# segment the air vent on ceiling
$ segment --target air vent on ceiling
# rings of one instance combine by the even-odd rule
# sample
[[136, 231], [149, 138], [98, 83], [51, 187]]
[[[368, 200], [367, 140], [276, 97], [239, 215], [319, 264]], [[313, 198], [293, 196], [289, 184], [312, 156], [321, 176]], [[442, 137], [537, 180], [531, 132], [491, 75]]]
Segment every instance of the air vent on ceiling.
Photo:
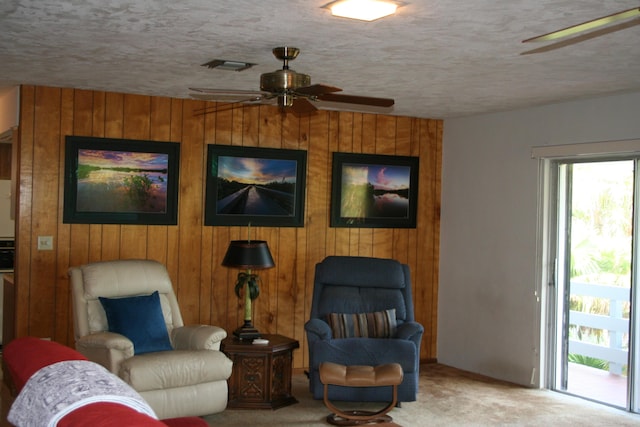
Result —
[[240, 61], [234, 61], [218, 59], [213, 60], [201, 65], [210, 68], [214, 68], [222, 70], [238, 71], [242, 71], [252, 67], [257, 64]]

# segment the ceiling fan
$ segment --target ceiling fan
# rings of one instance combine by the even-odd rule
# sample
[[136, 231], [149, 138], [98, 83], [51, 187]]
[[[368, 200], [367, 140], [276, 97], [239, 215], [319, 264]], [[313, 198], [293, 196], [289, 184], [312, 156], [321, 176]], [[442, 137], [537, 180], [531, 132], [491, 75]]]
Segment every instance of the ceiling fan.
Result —
[[584, 41], [640, 24], [640, 7], [630, 9], [618, 12], [554, 31], [526, 39], [522, 41], [524, 43], [546, 41], [551, 41], [555, 43], [521, 53], [523, 54], [538, 53], [555, 49]]
[[[323, 84], [311, 84], [311, 79], [309, 75], [297, 72], [289, 68], [289, 62], [297, 57], [300, 50], [294, 47], [276, 47], [272, 51], [276, 58], [283, 61], [282, 69], [262, 74], [260, 78], [260, 91], [196, 88], [190, 88], [192, 98], [235, 104], [277, 104], [283, 112], [290, 111], [298, 115], [313, 113], [317, 110], [316, 101], [375, 107], [390, 107], [394, 105], [394, 99], [342, 94], [340, 88]], [[204, 113], [216, 111], [209, 109], [204, 109]]]

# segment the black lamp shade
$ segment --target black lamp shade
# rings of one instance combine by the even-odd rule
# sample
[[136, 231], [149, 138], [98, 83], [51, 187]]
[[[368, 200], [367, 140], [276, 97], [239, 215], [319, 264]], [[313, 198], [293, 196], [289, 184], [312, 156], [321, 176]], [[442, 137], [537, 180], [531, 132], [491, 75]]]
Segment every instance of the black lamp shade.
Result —
[[266, 241], [254, 240], [249, 241], [245, 240], [235, 240], [230, 242], [228, 249], [222, 262], [222, 266], [244, 269], [265, 269], [274, 267], [275, 264]]

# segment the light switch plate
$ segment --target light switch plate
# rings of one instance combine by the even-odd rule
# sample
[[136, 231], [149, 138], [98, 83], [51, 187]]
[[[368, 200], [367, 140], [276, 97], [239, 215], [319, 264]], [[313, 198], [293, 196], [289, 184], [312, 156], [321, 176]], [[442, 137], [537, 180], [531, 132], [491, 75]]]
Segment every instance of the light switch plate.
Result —
[[53, 236], [38, 236], [37, 247], [38, 250], [53, 250]]

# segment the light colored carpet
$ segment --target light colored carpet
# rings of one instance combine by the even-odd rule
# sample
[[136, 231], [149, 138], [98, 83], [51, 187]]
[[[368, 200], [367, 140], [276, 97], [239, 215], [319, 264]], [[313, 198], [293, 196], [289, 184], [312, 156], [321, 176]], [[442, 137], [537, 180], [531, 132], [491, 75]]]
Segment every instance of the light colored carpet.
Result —
[[[390, 413], [394, 423], [404, 427], [443, 426], [640, 426], [640, 416], [566, 395], [545, 390], [535, 390], [493, 380], [438, 364], [427, 364], [422, 367], [418, 402], [404, 402], [401, 408], [394, 408]], [[204, 417], [210, 426], [271, 426], [327, 426], [325, 419], [328, 412], [322, 401], [312, 399], [308, 387], [308, 381], [304, 375], [294, 375], [292, 384], [293, 392], [299, 403], [276, 410], [227, 410], [221, 413]], [[360, 409], [372, 405], [363, 405]]]

